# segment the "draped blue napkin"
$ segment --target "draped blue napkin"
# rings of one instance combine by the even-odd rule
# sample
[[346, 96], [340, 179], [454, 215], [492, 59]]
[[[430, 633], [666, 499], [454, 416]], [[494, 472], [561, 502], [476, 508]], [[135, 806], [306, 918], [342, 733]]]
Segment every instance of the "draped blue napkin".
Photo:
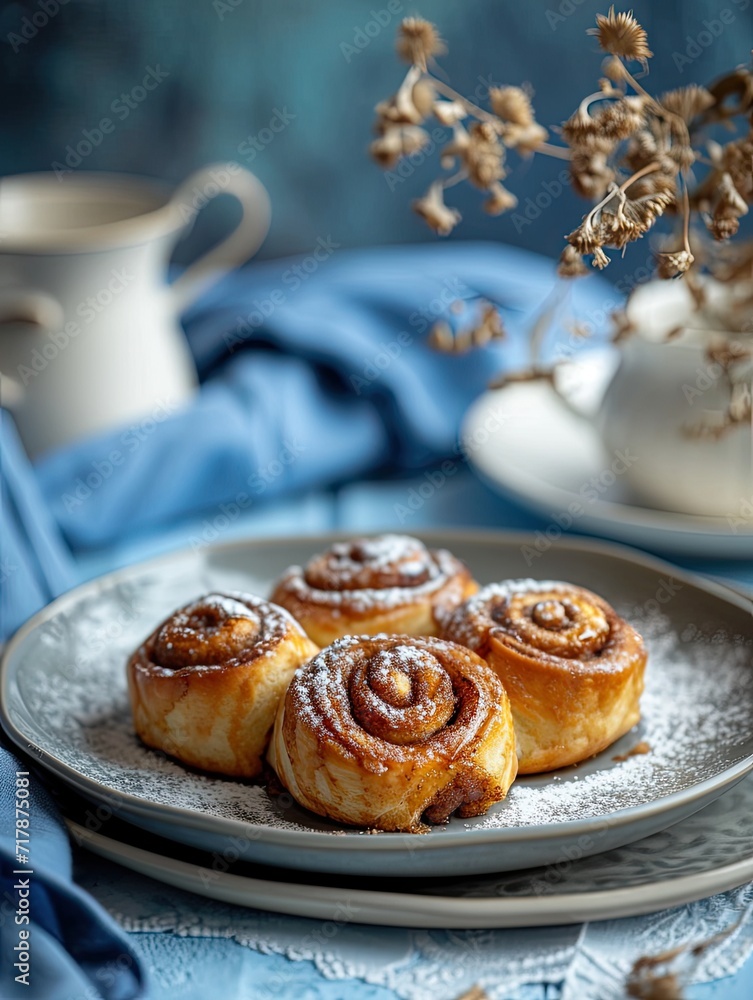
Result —
[[6, 410], [0, 411], [0, 641], [31, 614], [76, 582], [75, 568], [70, 554], [20, 442], [14, 424]]
[[[97, 546], [204, 511], [219, 513], [221, 504], [265, 502], [273, 497], [342, 481], [382, 468], [413, 470], [452, 452], [463, 412], [505, 362], [525, 360], [522, 330], [555, 284], [553, 263], [535, 255], [497, 245], [457, 244], [350, 252], [334, 250], [329, 257], [258, 264], [230, 276], [187, 317], [186, 330], [204, 384], [192, 406], [176, 413], [167, 399], [142, 424], [90, 439], [43, 457], [35, 466], [39, 487], [56, 522], [73, 548]], [[447, 317], [449, 304], [457, 298], [474, 300], [479, 294], [498, 303], [511, 337], [502, 345], [462, 356], [437, 354], [426, 343], [433, 320]], [[574, 308], [581, 315], [601, 315], [611, 290], [596, 277], [573, 286]], [[301, 266], [313, 260], [316, 270], [310, 274]], [[109, 460], [114, 451], [121, 462], [116, 466]]]
[[[71, 849], [61, 818], [50, 796], [28, 767], [0, 744], [0, 885], [3, 891], [0, 912], [0, 996], [5, 1000], [70, 1000], [77, 997], [134, 1000], [147, 994], [140, 962], [126, 935], [93, 897], [72, 882]], [[17, 818], [30, 822], [22, 831], [29, 839], [18, 843], [24, 849], [17, 852], [16, 827]], [[22, 812], [16, 813], [16, 775], [23, 771], [21, 793], [29, 792], [20, 802]]]

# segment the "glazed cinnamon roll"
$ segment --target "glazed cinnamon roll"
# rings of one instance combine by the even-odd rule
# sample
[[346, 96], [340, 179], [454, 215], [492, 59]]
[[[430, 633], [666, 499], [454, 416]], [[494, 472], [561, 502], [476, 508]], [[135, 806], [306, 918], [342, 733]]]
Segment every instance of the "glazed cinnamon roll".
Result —
[[583, 588], [566, 583], [516, 580], [485, 587], [455, 611], [445, 625], [444, 636], [472, 648], [492, 667], [502, 681], [510, 700], [516, 731], [520, 773], [544, 772], [576, 763], [605, 749], [640, 720], [639, 698], [643, 690], [647, 654], [641, 636], [600, 597]]
[[167, 618], [132, 655], [126, 667], [135, 731], [145, 743], [200, 769], [241, 777], [254, 777], [260, 773], [280, 701], [295, 670], [318, 651], [316, 647], [286, 611], [252, 595], [212, 593], [188, 604]]
[[478, 816], [504, 797], [517, 772], [513, 727], [507, 696], [496, 675], [470, 650], [440, 639], [403, 636], [347, 637], [335, 642], [297, 672], [279, 709], [269, 756], [279, 778], [298, 803], [320, 815], [345, 823], [392, 831], [422, 832], [428, 828], [421, 822], [442, 823], [455, 811], [462, 817]]
[[349, 633], [373, 635], [381, 632], [417, 635], [437, 635], [442, 621], [452, 609], [478, 589], [467, 568], [447, 550], [428, 550], [419, 540], [406, 536], [388, 535], [337, 543], [324, 553], [313, 558], [305, 567], [293, 566], [286, 571], [274, 589], [272, 600], [289, 610], [302, 625], [312, 640], [322, 647]]

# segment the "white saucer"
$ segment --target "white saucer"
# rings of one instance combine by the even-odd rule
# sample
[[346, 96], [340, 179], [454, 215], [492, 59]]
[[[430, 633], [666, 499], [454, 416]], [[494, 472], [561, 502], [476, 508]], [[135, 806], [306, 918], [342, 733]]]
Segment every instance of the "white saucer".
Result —
[[[753, 525], [732, 527], [725, 517], [696, 516], [641, 506], [632, 500], [626, 483], [609, 471], [615, 457], [608, 454], [594, 426], [565, 405], [545, 382], [527, 382], [484, 393], [470, 408], [464, 422], [463, 435], [470, 464], [493, 489], [542, 514], [548, 521], [544, 532], [551, 541], [566, 529], [617, 539], [642, 548], [670, 553], [719, 558], [753, 558]], [[571, 366], [570, 385], [587, 385], [598, 395], [614, 365], [606, 355], [596, 352]], [[579, 511], [573, 518], [569, 510]]]

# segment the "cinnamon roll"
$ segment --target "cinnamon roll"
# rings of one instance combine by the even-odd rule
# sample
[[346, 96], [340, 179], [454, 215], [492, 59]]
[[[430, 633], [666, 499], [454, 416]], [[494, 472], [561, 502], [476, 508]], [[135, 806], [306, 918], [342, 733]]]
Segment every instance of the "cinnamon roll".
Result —
[[487, 586], [455, 610], [446, 623], [444, 633], [448, 639], [462, 643], [478, 653], [498, 675], [509, 696], [515, 724], [520, 773], [537, 773], [570, 765], [602, 751], [639, 721], [647, 653], [640, 635], [601, 597], [583, 588], [566, 583], [516, 580]]
[[126, 669], [135, 730], [145, 743], [200, 769], [241, 777], [253, 777], [259, 774], [280, 701], [295, 670], [317, 652], [317, 648], [285, 610], [254, 596], [238, 593], [211, 593], [192, 602], [168, 617], [131, 656]]
[[313, 558], [305, 567], [293, 566], [286, 571], [274, 589], [272, 600], [289, 610], [302, 625], [312, 640], [322, 647], [348, 634], [376, 634], [382, 632], [417, 635], [438, 635], [443, 618], [458, 604], [478, 589], [467, 568], [447, 550], [428, 550], [419, 540], [406, 536], [388, 534], [336, 543], [328, 551]]
[[442, 823], [455, 811], [462, 817], [477, 816], [504, 797], [518, 770], [509, 701], [497, 676], [470, 650], [437, 638], [382, 636], [343, 637], [298, 670], [278, 711], [269, 757], [281, 781], [298, 803], [318, 814], [340, 822], [391, 831], [422, 832], [428, 828], [421, 822]]

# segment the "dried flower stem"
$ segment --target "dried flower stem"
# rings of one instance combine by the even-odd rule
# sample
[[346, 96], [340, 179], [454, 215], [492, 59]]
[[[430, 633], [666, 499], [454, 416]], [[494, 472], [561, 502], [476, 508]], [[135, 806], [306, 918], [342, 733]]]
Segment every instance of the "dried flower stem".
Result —
[[[478, 106], [440, 79], [427, 73], [425, 79], [429, 80], [439, 93], [462, 104], [469, 113], [478, 120], [488, 122], [497, 128], [500, 120], [493, 114]], [[542, 142], [537, 145], [537, 151], [561, 159], [570, 159], [570, 150], [566, 147], [560, 147], [546, 142]]]
[[611, 91], [597, 91], [583, 98], [578, 107], [578, 114], [584, 115], [588, 115], [588, 109], [592, 103], [603, 100], [621, 99], [625, 94], [613, 88]]
[[[508, 174], [507, 151], [523, 157], [538, 153], [569, 161], [570, 186], [593, 206], [567, 238], [557, 271], [572, 279], [611, 263], [605, 249], [623, 250], [648, 232], [667, 210], [675, 213], [676, 225], [671, 247], [657, 255], [656, 275], [662, 279], [684, 278], [699, 321], [687, 318], [666, 339], [694, 325], [700, 330], [735, 330], [750, 338], [753, 309], [753, 241], [738, 248], [729, 244], [753, 202], [753, 68], [741, 65], [707, 87], [692, 83], [654, 97], [642, 84], [651, 57], [646, 31], [630, 11], [617, 11], [613, 3], [590, 30], [606, 55], [597, 91], [581, 99], [575, 111], [562, 125], [562, 146], [547, 142], [549, 131], [537, 122], [529, 91], [520, 85], [489, 86], [487, 110], [438, 77], [435, 58], [448, 50], [435, 25], [417, 16], [405, 17], [398, 30], [397, 53], [410, 66], [396, 93], [376, 106], [375, 138], [370, 147], [372, 158], [386, 170], [430, 144], [426, 121], [433, 118], [453, 133], [440, 152], [441, 173], [411, 207], [440, 237], [449, 235], [461, 220], [461, 212], [444, 201], [444, 191], [464, 181], [486, 194], [481, 208], [495, 217], [517, 206], [516, 195], [502, 184]], [[718, 436], [753, 419], [753, 347], [737, 351], [709, 340], [709, 358], [722, 365], [730, 402], [687, 433]], [[480, 298], [472, 318], [454, 329], [445, 319], [433, 325], [430, 341], [435, 348], [457, 354], [505, 337], [498, 307]], [[546, 336], [562, 303], [555, 293], [547, 297], [534, 316], [529, 333], [530, 365], [496, 381], [495, 386], [536, 379], [549, 381], [556, 392], [557, 365], [541, 361]], [[725, 124], [738, 115], [748, 119], [727, 143], [704, 137], [707, 125]], [[617, 317], [616, 344], [634, 330], [626, 313]], [[726, 299], [708, 295], [702, 270], [727, 293]], [[695, 256], [690, 245], [691, 212], [705, 227], [694, 239]], [[693, 173], [696, 164], [706, 169], [699, 183]], [[643, 73], [626, 68], [640, 62]], [[703, 232], [716, 242], [704, 246]]]
[[562, 304], [568, 296], [571, 286], [567, 283], [560, 282], [556, 284], [544, 301], [530, 329], [529, 336], [529, 355], [532, 369], [538, 370], [541, 364], [540, 359], [542, 354], [545, 338]]
[[659, 117], [664, 117], [673, 119], [679, 128], [683, 131], [689, 144], [690, 136], [687, 125], [682, 116], [665, 107], [658, 101], [644, 88], [640, 84], [635, 76], [622, 63], [626, 81], [633, 87], [636, 92], [645, 98], [653, 113]]
[[462, 168], [448, 178], [440, 178], [440, 182], [443, 189], [448, 189], [467, 179], [468, 173], [466, 169]]
[[554, 145], [546, 142], [540, 142], [537, 146], [536, 151], [557, 158], [567, 160], [571, 160], [571, 153], [569, 148]]
[[481, 121], [488, 121], [496, 126], [498, 123], [496, 116], [475, 104], [466, 98], [449, 85], [440, 79], [428, 73], [427, 77], [438, 92], [451, 99], [460, 102], [470, 114]]
[[657, 162], [653, 162], [637, 171], [621, 184], [619, 186], [619, 191], [624, 193], [627, 188], [642, 177], [650, 173], [660, 170], [662, 165]]
[[689, 254], [691, 253], [689, 237], [690, 211], [690, 205], [687, 181], [683, 176], [682, 188], [683, 200], [683, 249]]
[[[595, 216], [615, 197], [623, 196], [627, 188], [642, 177], [661, 169], [661, 165], [657, 162], [653, 162], [638, 170], [619, 186], [612, 184], [606, 196], [591, 209], [586, 218], [583, 224], [585, 229], [592, 226]], [[624, 196], [621, 200], [624, 202]]]
[[[486, 194], [481, 208], [493, 217], [517, 207], [517, 196], [502, 183], [509, 174], [508, 150], [524, 157], [538, 152], [569, 161], [570, 182], [575, 192], [589, 200], [590, 209], [567, 239], [559, 261], [558, 272], [569, 279], [587, 274], [590, 266], [603, 270], [611, 261], [604, 249], [622, 250], [649, 232], [662, 215], [671, 212], [677, 218], [673, 246], [657, 255], [657, 276], [663, 279], [683, 277], [706, 323], [713, 309], [702, 293], [701, 273], [705, 270], [732, 292], [724, 312], [728, 328], [749, 332], [753, 292], [745, 292], [753, 275], [753, 244], [734, 255], [729, 244], [753, 202], [753, 69], [742, 65], [706, 87], [693, 83], [653, 96], [642, 83], [652, 56], [646, 31], [630, 11], [616, 11], [613, 3], [606, 14], [597, 14], [595, 27], [590, 29], [606, 56], [597, 90], [582, 98], [573, 114], [562, 124], [562, 146], [550, 143], [547, 129], [537, 122], [529, 91], [518, 85], [489, 86], [488, 100], [468, 99], [440, 76], [434, 59], [448, 50], [435, 25], [415, 15], [404, 19], [398, 28], [397, 53], [410, 66], [396, 93], [377, 105], [372, 157], [384, 168], [391, 169], [402, 159], [430, 146], [426, 122], [433, 118], [453, 132], [440, 152], [441, 174], [411, 207], [438, 235], [447, 236], [461, 220], [461, 212], [444, 202], [443, 191], [465, 181]], [[723, 123], [738, 115], [750, 119], [727, 143], [705, 138], [705, 126]], [[690, 247], [690, 218], [698, 219], [720, 247], [704, 245], [702, 231]], [[706, 168], [706, 176], [698, 183], [693, 173], [695, 163]]]
[[637, 79], [627, 68], [623, 59], [623, 71], [625, 80], [632, 86], [636, 93], [641, 95], [643, 97], [655, 108], [660, 107], [653, 96], [639, 83]]

